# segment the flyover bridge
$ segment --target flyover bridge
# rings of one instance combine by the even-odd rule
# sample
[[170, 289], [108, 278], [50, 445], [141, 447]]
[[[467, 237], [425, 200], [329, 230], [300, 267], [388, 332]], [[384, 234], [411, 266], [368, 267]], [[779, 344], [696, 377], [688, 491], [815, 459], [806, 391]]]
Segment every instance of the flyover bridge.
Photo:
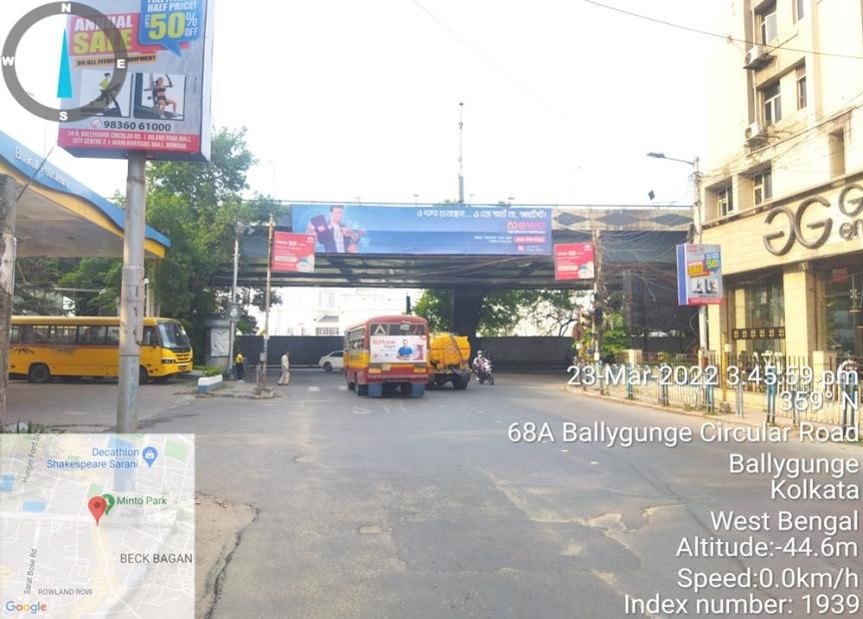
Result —
[[[687, 240], [691, 226], [691, 208], [642, 206], [479, 205], [379, 205], [315, 203], [281, 205], [276, 229], [303, 233], [317, 225], [324, 231], [327, 211], [337, 207], [377, 229], [374, 247], [355, 246], [355, 253], [339, 253], [325, 250], [319, 234], [313, 272], [272, 272], [273, 287], [305, 286], [452, 289], [452, 321], [456, 332], [474, 334], [485, 294], [494, 290], [531, 289], [591, 290], [594, 280], [555, 281], [553, 244], [597, 242], [604, 288], [623, 293], [626, 325], [660, 331], [687, 327], [691, 316], [676, 303], [675, 246]], [[476, 233], [476, 221], [482, 210], [507, 209], [506, 219], [511, 217], [518, 221], [523, 209], [542, 211], [542, 247], [516, 244], [526, 237]], [[267, 268], [267, 226], [256, 226], [251, 235], [242, 235], [238, 282], [240, 286], [264, 287]], [[461, 215], [458, 223], [449, 222], [448, 232], [428, 233], [437, 208]], [[224, 265], [216, 280], [217, 285], [231, 285], [232, 265]], [[390, 219], [406, 220], [407, 229], [399, 229]], [[409, 213], [413, 209], [423, 210], [422, 221]], [[304, 212], [316, 214], [313, 219], [297, 216]], [[470, 249], [460, 253], [458, 243], [464, 243]], [[387, 206], [401, 209], [388, 211]]]
[[[438, 288], [480, 287], [486, 290], [503, 289], [586, 289], [592, 286], [591, 281], [555, 281], [553, 255], [508, 255], [380, 253], [319, 253], [315, 257], [314, 273], [272, 273], [273, 287], [304, 286], [353, 287]], [[606, 284], [612, 287], [620, 286], [624, 271], [635, 270], [647, 277], [674, 276], [675, 245], [686, 240], [692, 220], [690, 206], [661, 207], [638, 205], [584, 205], [564, 206], [531, 204], [505, 206], [514, 209], [551, 209], [552, 244], [590, 242], [598, 232]], [[256, 226], [252, 233], [241, 237], [241, 259], [238, 282], [242, 286], [263, 286], [266, 280], [267, 226]], [[304, 232], [293, 229], [292, 204], [285, 204], [275, 224], [278, 230]], [[493, 205], [391, 205], [405, 207], [482, 209]], [[225, 264], [217, 277], [217, 284], [230, 286], [232, 275], [231, 265]], [[360, 204], [340, 203], [355, 209], [364, 207]]]

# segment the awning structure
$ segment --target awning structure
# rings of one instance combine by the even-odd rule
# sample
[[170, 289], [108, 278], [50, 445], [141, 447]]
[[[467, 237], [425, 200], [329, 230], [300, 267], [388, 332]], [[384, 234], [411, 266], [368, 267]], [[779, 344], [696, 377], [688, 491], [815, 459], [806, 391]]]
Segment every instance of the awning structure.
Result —
[[[16, 224], [17, 256], [80, 257], [92, 256], [119, 257], [123, 254], [124, 211], [47, 162], [40, 168], [43, 158], [0, 131], [0, 173], [14, 178], [21, 188], [30, 183], [17, 202]], [[145, 249], [148, 258], [162, 258], [170, 244], [169, 239], [148, 226], [146, 230]]]

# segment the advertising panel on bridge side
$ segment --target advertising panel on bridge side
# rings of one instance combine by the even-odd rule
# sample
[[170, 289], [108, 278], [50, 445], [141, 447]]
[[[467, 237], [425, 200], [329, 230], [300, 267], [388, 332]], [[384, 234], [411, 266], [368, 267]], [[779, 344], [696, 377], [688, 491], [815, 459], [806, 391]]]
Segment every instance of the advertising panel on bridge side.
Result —
[[555, 280], [586, 280], [595, 278], [595, 270], [594, 247], [592, 243], [575, 243], [573, 244], [558, 244], [554, 245]]
[[315, 235], [299, 234], [280, 231], [275, 231], [273, 241], [272, 263], [271, 267], [274, 272], [291, 272], [310, 273], [314, 272], [315, 250]]
[[458, 205], [422, 206], [393, 205], [324, 204], [292, 204], [292, 228], [295, 233], [308, 233], [316, 236], [316, 252], [323, 253], [395, 254], [531, 255], [551, 256], [552, 214], [551, 208], [522, 208], [499, 206], [481, 207]]
[[58, 144], [73, 155], [82, 157], [125, 158], [129, 150], [146, 151], [149, 158], [176, 161], [208, 161], [210, 154], [210, 99], [212, 52], [212, 11], [215, 0], [190, 0], [169, 3], [153, 0], [91, 0], [86, 4], [103, 13], [124, 41], [128, 73], [120, 84], [111, 79], [117, 60], [105, 25], [75, 14], [69, 16], [62, 61], [68, 75], [63, 99], [63, 110], [80, 110], [84, 117], [60, 123]]
[[700, 305], [721, 304], [723, 299], [723, 280], [721, 264], [721, 254], [719, 245], [694, 244], [677, 244], [678, 301], [679, 305]]

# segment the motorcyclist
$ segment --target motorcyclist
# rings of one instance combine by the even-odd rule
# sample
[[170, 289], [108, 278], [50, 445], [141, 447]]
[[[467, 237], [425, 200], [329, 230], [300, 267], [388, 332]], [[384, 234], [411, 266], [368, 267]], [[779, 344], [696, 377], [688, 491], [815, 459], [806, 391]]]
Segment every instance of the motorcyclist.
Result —
[[490, 377], [490, 358], [486, 356], [482, 350], [478, 350], [477, 355], [472, 364], [473, 369], [477, 377], [478, 381], [482, 382]]
[[473, 361], [472, 366], [475, 372], [475, 373], [479, 374], [483, 367], [485, 363], [485, 359], [484, 354], [482, 350], [478, 350], [475, 358]]

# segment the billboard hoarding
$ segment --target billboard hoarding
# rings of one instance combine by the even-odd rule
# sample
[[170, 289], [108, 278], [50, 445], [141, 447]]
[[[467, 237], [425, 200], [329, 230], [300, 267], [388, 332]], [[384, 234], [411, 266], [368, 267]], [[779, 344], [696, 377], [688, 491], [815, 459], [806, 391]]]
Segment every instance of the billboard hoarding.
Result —
[[721, 253], [719, 245], [694, 244], [677, 244], [678, 305], [702, 305], [721, 304], [723, 300], [723, 282], [721, 264]]
[[99, 24], [74, 14], [69, 16], [66, 35], [71, 96], [63, 99], [63, 109], [83, 108], [84, 118], [59, 124], [58, 144], [76, 157], [126, 158], [129, 151], [144, 151], [150, 159], [199, 162], [208, 161], [210, 153], [210, 115], [213, 13], [214, 0], [186, 0], [174, 3], [157, 0], [90, 0], [89, 4], [103, 13], [120, 33], [127, 46], [127, 76], [121, 85], [112, 87], [110, 79], [115, 60], [111, 46]]
[[458, 205], [445, 205], [437, 207], [336, 204], [291, 204], [293, 232], [315, 234], [317, 253], [374, 254], [458, 254], [481, 255], [551, 255], [552, 210], [548, 208], [481, 207]]
[[290, 233], [279, 231], [274, 231], [272, 261], [271, 267], [274, 272], [291, 272], [310, 273], [314, 272], [315, 248], [315, 235]]
[[595, 278], [595, 268], [594, 247], [592, 243], [575, 243], [573, 244], [555, 244], [554, 249], [555, 281], [569, 280], [586, 280]]

